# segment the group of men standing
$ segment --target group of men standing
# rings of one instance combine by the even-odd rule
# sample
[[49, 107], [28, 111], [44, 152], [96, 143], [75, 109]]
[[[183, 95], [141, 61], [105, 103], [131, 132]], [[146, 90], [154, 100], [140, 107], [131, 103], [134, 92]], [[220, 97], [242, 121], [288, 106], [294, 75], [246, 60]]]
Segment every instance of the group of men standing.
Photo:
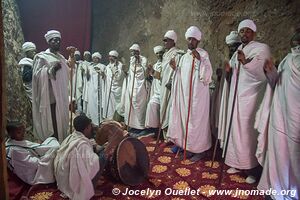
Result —
[[[82, 112], [91, 119], [94, 124], [99, 125], [104, 119], [113, 119], [124, 122], [127, 126], [138, 132], [147, 128], [158, 131], [162, 128], [165, 141], [174, 145], [173, 151], [193, 161], [199, 161], [211, 147], [210, 112], [210, 100], [209, 85], [211, 81], [213, 72], [208, 54], [205, 50], [197, 47], [203, 35], [197, 26], [190, 26], [185, 33], [188, 49], [186, 53], [176, 48], [177, 36], [174, 30], [167, 31], [163, 38], [164, 46], [154, 46], [154, 52], [159, 60], [152, 66], [147, 64], [147, 59], [140, 54], [141, 50], [138, 44], [133, 44], [129, 49], [131, 53], [130, 63], [128, 68], [118, 60], [118, 52], [114, 50], [109, 52], [109, 64], [106, 66], [100, 63], [101, 59], [100, 53], [96, 52], [92, 54], [84, 52], [84, 60], [80, 62], [80, 53], [72, 49], [68, 60], [58, 53], [60, 45], [61, 34], [57, 31], [49, 31], [45, 36], [49, 45], [49, 49], [36, 55], [33, 62], [32, 89], [32, 95], [34, 131], [41, 142], [53, 134], [61, 142], [67, 137], [69, 116], [68, 110], [69, 104], [68, 95], [71, 93], [77, 105], [77, 111]], [[279, 191], [285, 189], [296, 189], [296, 200], [299, 196], [300, 134], [300, 106], [298, 101], [300, 93], [300, 34], [299, 29], [291, 39], [292, 53], [288, 54], [276, 69], [270, 60], [271, 56], [269, 48], [266, 44], [255, 42], [256, 24], [251, 20], [243, 20], [238, 27], [238, 31], [232, 31], [225, 39], [230, 51], [230, 60], [225, 66], [225, 75], [220, 101], [218, 121], [218, 138], [224, 151], [225, 162], [230, 168], [227, 173], [232, 174], [244, 170], [248, 175], [246, 183], [254, 183], [257, 178], [253, 173], [260, 164], [263, 168], [262, 175], [258, 187], [265, 190], [272, 188]], [[34, 45], [25, 42], [24, 48], [30, 49]], [[72, 80], [72, 91], [68, 89], [70, 76]], [[272, 196], [272, 198], [281, 199], [292, 196]]]

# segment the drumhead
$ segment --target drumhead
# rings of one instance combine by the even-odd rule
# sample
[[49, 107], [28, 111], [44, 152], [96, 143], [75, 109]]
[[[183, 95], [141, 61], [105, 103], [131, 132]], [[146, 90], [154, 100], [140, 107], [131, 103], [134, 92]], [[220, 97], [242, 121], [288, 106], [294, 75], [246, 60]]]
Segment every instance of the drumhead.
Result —
[[142, 183], [148, 179], [148, 174], [150, 166], [149, 165], [149, 158], [148, 153], [144, 144], [139, 140], [135, 138], [131, 137], [126, 137], [121, 141], [116, 150], [117, 150], [116, 155], [117, 156], [116, 160], [119, 176], [122, 182], [129, 185], [134, 186]]

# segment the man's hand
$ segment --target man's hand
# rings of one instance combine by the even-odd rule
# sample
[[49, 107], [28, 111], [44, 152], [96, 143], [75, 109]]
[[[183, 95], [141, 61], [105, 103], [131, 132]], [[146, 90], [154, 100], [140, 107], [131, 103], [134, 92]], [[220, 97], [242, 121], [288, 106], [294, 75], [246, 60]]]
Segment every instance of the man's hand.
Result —
[[175, 58], [172, 58], [169, 63], [170, 67], [174, 70], [176, 69], [176, 63]]
[[195, 49], [191, 51], [193, 52], [192, 53], [193, 57], [198, 58], [196, 59], [200, 60], [200, 56], [199, 52]]
[[238, 52], [236, 53], [238, 53], [237, 57], [238, 61], [242, 63], [243, 65], [247, 64], [247, 62], [245, 56], [245, 55], [242, 50], [238, 50]]
[[230, 71], [230, 65], [228, 61], [225, 61], [224, 64], [224, 68], [225, 72], [229, 73]]
[[269, 73], [273, 71], [275, 67], [273, 61], [271, 59], [267, 59], [269, 60], [266, 60], [264, 66], [264, 70], [267, 72], [265, 73]]

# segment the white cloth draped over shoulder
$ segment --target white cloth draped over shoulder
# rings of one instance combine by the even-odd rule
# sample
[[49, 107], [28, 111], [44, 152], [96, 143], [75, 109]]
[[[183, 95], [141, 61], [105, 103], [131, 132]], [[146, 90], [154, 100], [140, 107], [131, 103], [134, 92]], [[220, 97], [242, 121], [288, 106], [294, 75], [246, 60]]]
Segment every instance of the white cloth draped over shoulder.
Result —
[[86, 110], [86, 115], [92, 120], [93, 124], [98, 125], [102, 122], [103, 118], [103, 97], [104, 89], [103, 91], [104, 86], [104, 82], [101, 76], [101, 71], [103, 74], [106, 66], [100, 63], [92, 63], [92, 64], [88, 66], [90, 75], [90, 79], [86, 82], [86, 86], [85, 99], [87, 99]]
[[108, 119], [112, 119], [114, 115], [114, 113], [120, 105], [121, 101], [122, 91], [122, 87], [125, 75], [125, 74], [122, 69], [123, 64], [119, 61], [114, 62], [116, 63], [109, 63], [106, 68], [106, 80], [105, 95], [104, 102], [105, 100], [104, 107], [104, 117]]
[[[254, 129], [255, 115], [262, 101], [266, 88], [267, 82], [263, 67], [266, 60], [270, 58], [270, 54], [269, 47], [265, 44], [254, 41], [250, 41], [242, 50], [242, 44], [238, 49], [244, 52], [246, 59], [253, 59], [248, 63], [240, 66], [239, 79], [232, 121], [225, 162], [228, 166], [240, 169], [250, 169], [255, 167], [258, 165], [258, 161], [255, 155], [257, 146], [257, 142], [258, 132]], [[236, 78], [238, 66], [237, 56], [231, 58], [236, 60], [234, 66], [231, 66], [233, 71], [230, 88], [227, 117], [226, 134], [228, 133], [229, 123], [233, 102], [234, 90], [236, 83]]]
[[[69, 102], [68, 86], [69, 84], [69, 68], [66, 60], [61, 54], [57, 53], [58, 54], [51, 53], [48, 48], [45, 52], [41, 52], [36, 55], [34, 60], [33, 71], [32, 87], [33, 87], [32, 93], [33, 99], [32, 105], [34, 133], [39, 140], [43, 141], [50, 136], [54, 134], [54, 132], [51, 115], [51, 109], [50, 105], [53, 103], [56, 103], [56, 109], [55, 109], [57, 125], [58, 135], [58, 139], [61, 143], [67, 135], [68, 128], [69, 124], [69, 110], [68, 112]], [[58, 63], [60, 63], [61, 67], [56, 73], [55, 78], [50, 76], [49, 71]]]
[[[173, 47], [164, 53], [162, 61], [162, 68], [160, 76], [161, 78], [161, 83], [160, 104], [160, 113], [161, 119], [162, 129], [168, 127], [169, 117], [171, 97], [170, 91], [171, 90], [167, 89], [166, 84], [171, 83], [172, 83], [173, 78], [174, 74], [174, 70], [172, 68], [169, 63], [170, 63], [171, 59], [175, 58], [175, 61], [177, 65], [179, 63], [180, 55], [178, 54], [178, 50], [180, 50], [176, 47]], [[162, 119], [164, 114], [165, 113], [164, 119]]]
[[[218, 122], [218, 138], [220, 142], [220, 148], [223, 148], [224, 144], [224, 143], [226, 140], [225, 136], [227, 135], [226, 129], [228, 110], [228, 102], [230, 87], [230, 82], [227, 81], [225, 77], [223, 83], [224, 83], [222, 91], [222, 95], [221, 98], [219, 115]], [[229, 65], [231, 66], [235, 66], [237, 61], [236, 59], [232, 59], [229, 61]], [[232, 58], [235, 58], [237, 53], [237, 50], [232, 56]]]
[[[208, 54], [204, 49], [197, 48], [197, 50], [200, 55], [200, 60], [192, 57], [190, 50], [182, 56], [177, 67], [173, 81], [172, 92], [173, 95], [170, 113], [169, 126], [167, 134], [167, 137], [178, 146], [184, 148], [186, 135], [189, 101], [190, 95], [191, 97], [190, 114], [188, 124], [187, 150], [194, 153], [201, 153], [207, 150], [211, 147], [211, 137], [209, 117], [210, 100], [209, 85], [211, 81], [212, 69]], [[190, 85], [192, 81], [192, 89], [191, 90], [192, 94], [190, 94]], [[192, 71], [193, 60], [194, 58], [194, 70]], [[192, 80], [191, 79], [191, 74], [193, 72]]]
[[22, 180], [28, 184], [32, 185], [39, 184], [46, 184], [55, 182], [54, 173], [53, 162], [56, 155], [56, 152], [59, 147], [59, 144], [56, 138], [52, 137], [49, 137], [41, 144], [36, 143], [28, 141], [29, 140], [17, 141], [12, 139], [8, 139], [5, 144], [6, 148], [6, 156], [8, 163], [8, 167]]
[[[127, 80], [127, 86], [125, 90], [125, 117], [124, 115], [125, 122], [129, 127], [137, 129], [145, 129], [145, 119], [147, 104], [147, 99], [148, 95], [146, 79], [145, 74], [147, 66], [147, 60], [144, 56], [140, 56], [140, 63], [138, 63], [136, 59], [133, 55], [130, 60], [130, 65]], [[130, 104], [130, 99], [132, 95], [132, 104]], [[130, 116], [130, 120], [128, 119], [129, 115], [129, 111], [131, 110]], [[135, 76], [134, 73], [135, 69], [136, 71]], [[133, 92], [132, 87], [134, 83]], [[130, 105], [133, 108], [130, 109]]]
[[[151, 90], [150, 99], [147, 106], [146, 116], [145, 123], [146, 128], [155, 128], [159, 127], [160, 121], [160, 100], [161, 84], [161, 80], [157, 79], [153, 77], [152, 85], [151, 86]], [[155, 72], [161, 73], [161, 61], [157, 61], [154, 65], [153, 68]]]
[[88, 95], [86, 94], [88, 89], [87, 90], [88, 80], [88, 76], [90, 75], [89, 68], [89, 67], [91, 64], [92, 63], [84, 60], [81, 65], [82, 66], [83, 74], [82, 72], [83, 80], [83, 90], [82, 94], [83, 106], [83, 112], [85, 113], [87, 112], [87, 108], [88, 98], [87, 100]]
[[93, 185], [92, 180], [100, 169], [99, 157], [93, 150], [92, 142], [81, 133], [76, 131], [70, 135], [62, 142], [61, 146], [57, 152], [57, 155], [54, 161], [54, 170], [58, 188], [61, 191], [71, 199], [74, 200], [88, 200], [95, 194]]
[[275, 88], [272, 103], [270, 110], [270, 116], [268, 130], [268, 148], [261, 178], [257, 188], [260, 190], [267, 190], [271, 188], [279, 192], [285, 190], [293, 190], [294, 195], [290, 194], [285, 196], [279, 195], [272, 197], [277, 200], [295, 200], [300, 198], [300, 137], [300, 101], [299, 103], [300, 95], [300, 56], [292, 56], [292, 54], [288, 54], [283, 60], [278, 67], [279, 79]]
[[[33, 67], [33, 60], [29, 58], [25, 57], [20, 60], [18, 64], [21, 69], [20, 68], [21, 74], [23, 73], [23, 69], [25, 65]], [[23, 82], [24, 90], [25, 88], [26, 95], [32, 103], [32, 82]]]
[[[73, 80], [72, 78], [73, 83], [72, 84], [73, 88], [72, 94], [73, 98], [75, 98], [77, 104], [81, 103], [82, 98], [83, 86], [82, 68], [82, 61], [77, 61], [75, 64], [75, 69], [73, 69]], [[78, 104], [77, 106], [79, 106]]]

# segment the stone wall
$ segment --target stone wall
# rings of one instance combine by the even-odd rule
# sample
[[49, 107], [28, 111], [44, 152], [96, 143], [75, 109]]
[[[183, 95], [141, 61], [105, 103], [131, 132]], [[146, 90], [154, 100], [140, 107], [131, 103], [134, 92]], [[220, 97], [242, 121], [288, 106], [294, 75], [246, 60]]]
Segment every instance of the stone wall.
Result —
[[20, 120], [25, 123], [26, 127], [32, 126], [32, 121], [31, 106], [29, 101], [26, 96], [25, 92], [23, 88], [22, 81], [21, 77], [19, 73], [18, 62], [22, 57], [21, 45], [24, 43], [24, 39], [23, 34], [21, 27], [19, 16], [18, 8], [15, 0], [2, 0], [2, 10], [4, 30], [5, 62], [6, 70], [5, 72], [7, 88], [6, 95], [7, 93], [7, 119], [16, 119]]
[[129, 52], [128, 49], [132, 43], [137, 42], [141, 45], [142, 54], [149, 58], [150, 62], [155, 62], [155, 57], [152, 50], [154, 46], [162, 43], [161, 41], [164, 34], [168, 29], [174, 29], [178, 35], [178, 42], [177, 46], [185, 50], [187, 49], [184, 33], [190, 25], [195, 25], [199, 27], [203, 34], [203, 39], [200, 45], [209, 52], [211, 61], [214, 68], [220, 65], [223, 61], [227, 54], [227, 48], [224, 41], [227, 34], [232, 30], [237, 30], [238, 23], [245, 18], [251, 18], [256, 22], [258, 30], [257, 33], [257, 40], [268, 44], [271, 48], [275, 60], [281, 60], [289, 50], [289, 41], [293, 32], [293, 28], [300, 25], [300, 0], [278, 0], [268, 1], [256, 0], [250, 1], [242, 0], [238, 1], [230, 0], [191, 0], [187, 1], [177, 0], [126, 0], [96, 1], [93, 1], [93, 37], [92, 46], [93, 50], [99, 51], [103, 54], [107, 54], [112, 49], [117, 49], [126, 60], [128, 65]]

